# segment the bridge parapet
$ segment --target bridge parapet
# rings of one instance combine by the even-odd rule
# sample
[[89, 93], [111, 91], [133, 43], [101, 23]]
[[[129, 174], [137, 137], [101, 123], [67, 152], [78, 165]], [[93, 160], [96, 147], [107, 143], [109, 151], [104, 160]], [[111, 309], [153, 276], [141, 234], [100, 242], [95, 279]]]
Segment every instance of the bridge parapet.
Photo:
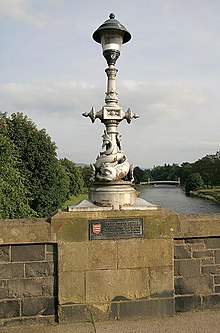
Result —
[[173, 185], [180, 186], [180, 178], [177, 179], [179, 180], [165, 180], [159, 181], [151, 180], [149, 177], [147, 182], [140, 182], [141, 185], [164, 185], [162, 184], [167, 185]]

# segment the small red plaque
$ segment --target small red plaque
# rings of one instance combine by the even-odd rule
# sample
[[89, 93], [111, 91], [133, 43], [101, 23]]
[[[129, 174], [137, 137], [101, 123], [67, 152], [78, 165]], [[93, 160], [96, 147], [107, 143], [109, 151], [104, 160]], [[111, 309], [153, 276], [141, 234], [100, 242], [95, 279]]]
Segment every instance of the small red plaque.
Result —
[[92, 224], [92, 230], [93, 234], [94, 234], [98, 235], [101, 231], [101, 224], [99, 223], [95, 223], [97, 224]]

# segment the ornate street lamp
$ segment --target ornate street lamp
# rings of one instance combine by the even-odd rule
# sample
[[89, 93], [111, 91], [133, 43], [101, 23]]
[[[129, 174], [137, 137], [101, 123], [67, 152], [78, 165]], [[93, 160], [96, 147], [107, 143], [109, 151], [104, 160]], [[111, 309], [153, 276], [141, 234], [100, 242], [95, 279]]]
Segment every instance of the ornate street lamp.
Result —
[[83, 116], [89, 117], [93, 123], [98, 117], [106, 127], [104, 131], [102, 149], [103, 149], [97, 157], [93, 166], [93, 184], [89, 192], [89, 198], [95, 205], [102, 206], [109, 206], [115, 209], [119, 209], [125, 206], [130, 206], [134, 204], [136, 199], [135, 191], [131, 186], [133, 179], [133, 165], [130, 165], [122, 149], [121, 142], [121, 136], [118, 131], [118, 125], [125, 118], [130, 125], [131, 119], [140, 117], [129, 108], [125, 113], [118, 104], [118, 100], [115, 81], [118, 69], [114, 66], [120, 54], [121, 46], [131, 39], [131, 35], [128, 31], [119, 21], [115, 19], [115, 15], [112, 12], [109, 17], [93, 34], [93, 39], [102, 45], [103, 54], [108, 64], [108, 68], [105, 70], [108, 78], [105, 104], [100, 111], [96, 111], [93, 106], [89, 113], [83, 113]]

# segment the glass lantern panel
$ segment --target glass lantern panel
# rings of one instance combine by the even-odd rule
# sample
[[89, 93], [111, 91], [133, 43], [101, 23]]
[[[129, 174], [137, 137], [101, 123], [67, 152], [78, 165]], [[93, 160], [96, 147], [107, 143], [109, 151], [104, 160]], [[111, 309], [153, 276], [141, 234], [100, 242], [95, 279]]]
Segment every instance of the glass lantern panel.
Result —
[[101, 39], [101, 43], [103, 51], [110, 50], [116, 50], [120, 51], [123, 42], [123, 38], [124, 32], [119, 30], [106, 30], [102, 32]]

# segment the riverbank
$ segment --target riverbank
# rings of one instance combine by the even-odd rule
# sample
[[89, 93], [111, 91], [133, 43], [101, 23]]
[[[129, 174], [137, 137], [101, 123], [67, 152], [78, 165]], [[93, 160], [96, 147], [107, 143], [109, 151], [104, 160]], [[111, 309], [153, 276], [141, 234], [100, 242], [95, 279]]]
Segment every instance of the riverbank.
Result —
[[84, 199], [88, 198], [88, 193], [84, 193], [82, 194], [81, 194], [77, 196], [72, 196], [63, 204], [62, 208], [64, 209], [69, 205], [77, 204], [79, 202]]
[[216, 202], [202, 198], [196, 198], [192, 196], [194, 195], [189, 196], [185, 195], [185, 192], [179, 187], [165, 187], [159, 186], [161, 187], [144, 188], [140, 190], [142, 198], [148, 202], [164, 208], [170, 209], [175, 212], [179, 214], [209, 214], [220, 213], [220, 206], [219, 202]]
[[202, 189], [195, 191], [190, 192], [190, 195], [208, 200], [210, 200], [216, 202], [220, 204], [220, 186], [216, 187], [211, 188], [213, 189]]

